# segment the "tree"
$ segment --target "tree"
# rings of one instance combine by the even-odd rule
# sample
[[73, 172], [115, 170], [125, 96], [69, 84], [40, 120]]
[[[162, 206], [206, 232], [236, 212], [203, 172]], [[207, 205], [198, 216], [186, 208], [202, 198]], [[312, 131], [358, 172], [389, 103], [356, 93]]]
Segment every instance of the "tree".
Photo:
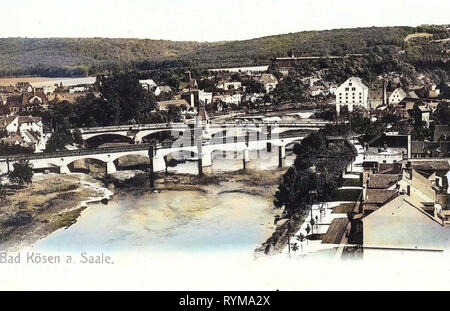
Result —
[[303, 243], [305, 239], [305, 237], [301, 232], [297, 237], [296, 235], [296, 239], [300, 242], [301, 247], [301, 251], [303, 251]]
[[249, 94], [255, 93], [259, 94], [262, 93], [266, 93], [266, 91], [264, 85], [261, 83], [252, 79], [249, 79], [248, 81], [244, 83], [244, 85], [246, 88], [246, 92]]
[[85, 142], [83, 140], [81, 131], [77, 128], [75, 128], [72, 132], [73, 142], [76, 144], [81, 145]]
[[56, 132], [52, 134], [50, 138], [47, 142], [45, 152], [53, 152], [58, 151], [64, 149], [66, 145], [69, 145], [73, 143], [73, 139], [72, 134], [70, 131], [67, 130], [63, 132]]
[[293, 243], [291, 246], [291, 250], [295, 252], [299, 250], [298, 244], [297, 243]]
[[8, 174], [8, 178], [11, 183], [14, 183], [19, 185], [30, 184], [32, 181], [33, 173], [32, 169], [29, 165], [28, 161], [21, 161], [13, 164], [13, 170]]
[[314, 217], [313, 219], [311, 214], [311, 216], [310, 223], [309, 223], [311, 226], [311, 233], [314, 234], [313, 231], [313, 227], [314, 229], [315, 222]]
[[306, 228], [305, 229], [308, 236], [309, 234], [309, 233], [311, 230], [311, 228], [309, 224], [308, 223]]

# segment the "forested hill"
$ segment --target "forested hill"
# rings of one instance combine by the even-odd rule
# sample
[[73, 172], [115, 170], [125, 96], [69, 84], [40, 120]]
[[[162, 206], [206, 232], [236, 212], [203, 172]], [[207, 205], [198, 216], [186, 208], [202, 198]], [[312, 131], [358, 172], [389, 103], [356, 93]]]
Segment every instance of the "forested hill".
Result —
[[192, 42], [178, 42], [163, 40], [88, 38], [6, 38], [0, 39], [0, 75], [81, 76], [109, 70], [132, 67], [146, 69], [187, 66], [214, 67], [267, 64], [272, 57], [285, 56], [290, 53], [297, 55], [341, 55], [347, 53], [397, 53], [401, 51], [410, 59], [423, 60], [424, 54], [441, 59], [443, 51], [448, 51], [448, 41], [433, 43], [430, 51], [430, 41], [448, 38], [448, 26], [420, 26], [418, 27], [379, 27], [300, 32], [266, 37], [249, 40], [210, 43]]

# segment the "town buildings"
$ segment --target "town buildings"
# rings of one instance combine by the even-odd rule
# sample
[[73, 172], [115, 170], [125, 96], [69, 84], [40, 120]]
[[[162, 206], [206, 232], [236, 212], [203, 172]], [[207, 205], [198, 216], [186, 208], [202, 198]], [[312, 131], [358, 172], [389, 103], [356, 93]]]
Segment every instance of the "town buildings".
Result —
[[30, 148], [39, 153], [45, 149], [46, 137], [44, 133], [42, 119], [41, 117], [21, 116], [4, 116], [0, 118], [1, 142], [11, 145], [17, 145], [26, 148]]

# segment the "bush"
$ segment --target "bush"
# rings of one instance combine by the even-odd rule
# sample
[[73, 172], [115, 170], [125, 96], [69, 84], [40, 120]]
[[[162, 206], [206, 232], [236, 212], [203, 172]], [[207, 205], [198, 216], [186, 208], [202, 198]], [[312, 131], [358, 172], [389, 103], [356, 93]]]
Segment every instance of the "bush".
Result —
[[21, 162], [13, 164], [14, 169], [8, 174], [8, 178], [11, 183], [13, 183], [17, 184], [21, 186], [25, 184], [29, 184], [32, 182], [33, 172], [27, 161], [21, 161]]

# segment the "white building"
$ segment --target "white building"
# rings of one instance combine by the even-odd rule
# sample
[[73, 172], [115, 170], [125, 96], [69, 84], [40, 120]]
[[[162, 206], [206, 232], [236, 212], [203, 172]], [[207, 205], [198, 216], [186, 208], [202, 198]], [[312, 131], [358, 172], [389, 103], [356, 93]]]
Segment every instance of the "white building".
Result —
[[71, 94], [85, 92], [87, 90], [86, 87], [82, 86], [77, 86], [79, 87], [73, 87], [69, 89], [69, 93]]
[[236, 90], [242, 87], [242, 86], [241, 82], [235, 81], [220, 81], [217, 86], [218, 89], [229, 90]]
[[241, 94], [237, 93], [239, 94], [234, 94], [218, 95], [213, 97], [213, 101], [220, 101], [227, 104], [240, 105], [241, 103]]
[[199, 93], [199, 101], [206, 105], [212, 103], [213, 97], [213, 93], [211, 92], [206, 92], [202, 90], [200, 90]]
[[155, 97], [156, 96], [160, 95], [161, 91], [155, 82], [151, 79], [146, 79], [148, 80], [139, 80], [139, 81], [143, 88], [149, 91], [154, 93]]
[[43, 89], [44, 94], [47, 96], [51, 95], [52, 94], [53, 94], [57, 87], [54, 85], [46, 85], [42, 87]]
[[395, 105], [399, 103], [405, 98], [407, 97], [407, 95], [405, 91], [401, 88], [396, 88], [390, 95], [389, 93], [388, 102], [391, 105]]
[[278, 84], [278, 81], [276, 77], [272, 74], [263, 74], [258, 80], [258, 82], [262, 84], [264, 87], [266, 91], [266, 93], [269, 93], [275, 89]]
[[354, 106], [360, 106], [368, 110], [368, 87], [363, 84], [360, 78], [356, 77], [351, 77], [338, 87], [335, 93], [336, 95], [336, 110], [339, 115], [342, 107], [348, 107], [348, 111], [353, 111]]

